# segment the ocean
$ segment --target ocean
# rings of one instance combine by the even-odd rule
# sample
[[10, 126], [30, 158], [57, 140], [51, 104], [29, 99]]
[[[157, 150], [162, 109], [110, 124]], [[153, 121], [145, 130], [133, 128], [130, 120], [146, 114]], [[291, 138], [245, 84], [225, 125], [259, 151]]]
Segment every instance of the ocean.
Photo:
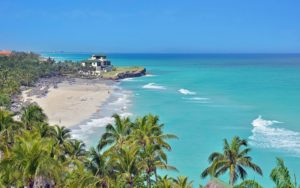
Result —
[[[294, 54], [108, 54], [108, 58], [117, 66], [131, 66], [136, 65], [146, 67], [148, 75], [143, 77], [126, 79], [114, 85], [116, 91], [108, 102], [104, 105], [100, 115], [82, 125], [77, 126], [72, 132], [75, 136], [84, 140], [90, 145], [96, 145], [106, 123], [111, 122], [110, 115], [115, 112], [125, 115], [138, 116], [145, 115], [149, 113], [159, 115], [161, 122], [165, 124], [165, 132], [176, 134], [180, 139], [170, 141], [173, 150], [168, 154], [169, 158], [168, 163], [177, 167], [180, 172], [169, 172], [172, 176], [184, 175], [193, 180], [196, 188], [199, 182], [203, 184], [207, 181], [200, 179], [200, 174], [208, 165], [208, 156], [215, 151], [222, 151], [223, 138], [230, 139], [235, 135], [247, 139], [252, 150], [250, 154], [255, 162], [263, 169], [264, 176], [260, 177], [248, 170], [248, 179], [254, 179], [258, 181], [265, 187], [272, 187], [272, 183], [269, 177], [271, 170], [276, 164], [276, 156], [284, 159], [292, 174], [296, 174], [300, 182], [300, 55]], [[58, 60], [72, 60], [76, 61], [89, 58], [91, 54], [85, 53], [41, 53], [46, 57], [52, 57]], [[227, 175], [220, 178], [227, 181]]]

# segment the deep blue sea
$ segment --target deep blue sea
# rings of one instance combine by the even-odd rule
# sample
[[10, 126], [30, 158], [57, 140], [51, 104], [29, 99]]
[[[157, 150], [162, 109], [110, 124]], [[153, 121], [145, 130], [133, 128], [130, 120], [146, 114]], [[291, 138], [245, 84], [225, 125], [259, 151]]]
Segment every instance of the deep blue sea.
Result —
[[[169, 164], [176, 166], [180, 172], [171, 172], [175, 176], [181, 174], [189, 177], [194, 180], [196, 188], [198, 183], [204, 183], [207, 181], [200, 179], [200, 174], [208, 165], [207, 159], [210, 153], [217, 151], [221, 151], [224, 138], [230, 139], [235, 135], [248, 139], [249, 143], [253, 150], [250, 154], [253, 158], [253, 161], [262, 167], [264, 174], [263, 178], [248, 171], [248, 178], [257, 180], [267, 187], [273, 187], [269, 175], [271, 170], [275, 165], [275, 158], [279, 157], [284, 159], [292, 174], [295, 173], [300, 183], [300, 55], [283, 54], [180, 54], [107, 54], [109, 58], [115, 66], [131, 66], [135, 65], [147, 67], [148, 76], [123, 80], [115, 86], [120, 91], [115, 97], [115, 103], [123, 102], [126, 108], [121, 108], [124, 112], [135, 116], [150, 113], [159, 115], [161, 120], [165, 125], [165, 132], [176, 134], [180, 139], [171, 141], [173, 150], [169, 154]], [[91, 54], [80, 53], [76, 54], [66, 53], [61, 54], [55, 53], [42, 53], [46, 57], [50, 56], [58, 60], [80, 60], [89, 58]], [[100, 137], [86, 135], [88, 131], [75, 132], [78, 136], [94, 144]], [[102, 120], [94, 120], [93, 124], [98, 123], [103, 126], [103, 120], [109, 117], [103, 117]], [[96, 128], [92, 135], [100, 135], [100, 131], [95, 133]], [[114, 112], [114, 108], [110, 108], [110, 113]], [[114, 106], [114, 104], [106, 104], [106, 106]], [[223, 180], [227, 181], [227, 177], [223, 176]]]

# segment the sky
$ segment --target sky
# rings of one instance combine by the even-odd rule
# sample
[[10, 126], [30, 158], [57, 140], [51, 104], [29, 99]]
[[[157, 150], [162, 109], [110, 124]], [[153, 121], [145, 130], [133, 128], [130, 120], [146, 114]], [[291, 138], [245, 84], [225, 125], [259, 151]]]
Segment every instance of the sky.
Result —
[[0, 49], [35, 51], [97, 52], [134, 53], [300, 53], [300, 0], [294, 0], [0, 0]]

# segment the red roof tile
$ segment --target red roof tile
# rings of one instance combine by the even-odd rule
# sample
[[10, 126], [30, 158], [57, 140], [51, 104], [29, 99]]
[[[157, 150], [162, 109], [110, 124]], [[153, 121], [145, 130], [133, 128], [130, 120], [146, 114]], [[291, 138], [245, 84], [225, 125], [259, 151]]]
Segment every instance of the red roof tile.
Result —
[[8, 56], [11, 55], [12, 52], [11, 51], [3, 50], [1, 51], [0, 49], [0, 55]]

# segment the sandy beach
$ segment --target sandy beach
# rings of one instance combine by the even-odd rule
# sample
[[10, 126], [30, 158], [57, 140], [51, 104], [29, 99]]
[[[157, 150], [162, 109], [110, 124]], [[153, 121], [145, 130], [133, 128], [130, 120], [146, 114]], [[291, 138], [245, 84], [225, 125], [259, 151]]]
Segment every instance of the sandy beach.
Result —
[[48, 117], [50, 125], [56, 125], [54, 124], [67, 127], [71, 127], [78, 124], [83, 121], [89, 119], [94, 113], [99, 112], [101, 104], [107, 100], [110, 94], [110, 87], [104, 82], [100, 80], [74, 79], [72, 82], [65, 80], [58, 84], [54, 86], [47, 86], [47, 93], [42, 96], [36, 95], [32, 95], [31, 90], [33, 89], [26, 90], [22, 92], [23, 102], [27, 101], [34, 102], [41, 106], [44, 111]]

